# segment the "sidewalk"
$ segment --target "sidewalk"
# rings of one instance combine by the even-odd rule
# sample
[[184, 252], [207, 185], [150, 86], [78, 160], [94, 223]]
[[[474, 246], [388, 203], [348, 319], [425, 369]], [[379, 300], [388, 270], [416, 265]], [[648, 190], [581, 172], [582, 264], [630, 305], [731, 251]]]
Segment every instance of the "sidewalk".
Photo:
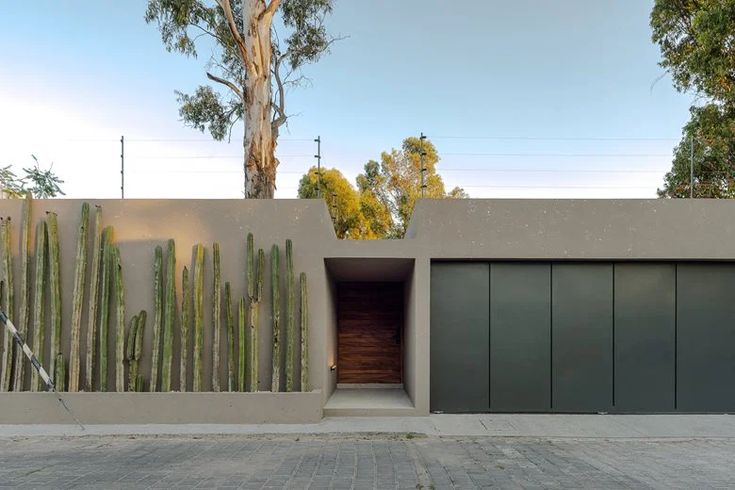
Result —
[[0, 425], [0, 438], [55, 436], [122, 435], [197, 435], [212, 434], [235, 435], [285, 434], [337, 434], [348, 433], [423, 434], [429, 436], [476, 436], [554, 438], [652, 438], [716, 438], [735, 439], [735, 415], [555, 415], [507, 414], [453, 415], [444, 414], [425, 417], [328, 417], [315, 424], [212, 425], [89, 425], [83, 431], [76, 425]]

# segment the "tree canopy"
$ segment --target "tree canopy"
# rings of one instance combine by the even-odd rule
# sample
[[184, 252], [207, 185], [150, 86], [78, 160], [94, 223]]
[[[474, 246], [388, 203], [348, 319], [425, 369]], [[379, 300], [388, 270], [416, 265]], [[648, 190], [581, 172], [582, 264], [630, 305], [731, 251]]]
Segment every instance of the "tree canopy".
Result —
[[29, 193], [34, 197], [39, 199], [52, 198], [65, 194], [59, 185], [65, 183], [50, 169], [42, 169], [38, 160], [34, 155], [31, 155], [34, 161], [34, 165], [30, 167], [23, 167], [24, 177], [19, 177], [13, 172], [11, 164], [0, 168], [0, 192], [4, 193], [6, 197], [15, 198], [22, 197]]

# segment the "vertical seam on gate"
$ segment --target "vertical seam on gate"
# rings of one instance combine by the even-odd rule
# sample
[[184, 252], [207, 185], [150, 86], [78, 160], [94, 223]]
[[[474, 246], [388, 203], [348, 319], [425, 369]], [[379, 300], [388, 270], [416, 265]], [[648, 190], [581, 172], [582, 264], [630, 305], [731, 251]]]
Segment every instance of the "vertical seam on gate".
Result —
[[553, 338], [553, 263], [549, 262], [549, 338], [550, 342], [549, 347], [550, 354], [549, 363], [549, 389], [550, 387], [549, 396], [549, 410], [553, 411], [554, 407], [553, 392]]
[[675, 271], [675, 275], [674, 294], [675, 292], [674, 303], [674, 411], [678, 410], [678, 271], [679, 263], [674, 263]]
[[615, 346], [616, 336], [615, 306], [616, 298], [616, 288], [615, 275], [616, 265], [614, 262], [612, 265], [612, 339], [611, 337], [612, 343], [612, 407], [616, 407], [616, 378], [615, 374], [616, 366], [616, 350]]

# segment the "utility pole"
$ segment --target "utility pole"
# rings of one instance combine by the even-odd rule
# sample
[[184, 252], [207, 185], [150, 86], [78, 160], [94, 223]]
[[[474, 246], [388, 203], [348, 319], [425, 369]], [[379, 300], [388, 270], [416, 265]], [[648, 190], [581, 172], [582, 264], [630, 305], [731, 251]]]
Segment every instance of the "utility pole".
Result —
[[125, 198], [124, 183], [124, 135], [122, 135], [120, 140], [121, 146], [121, 152], [120, 156], [121, 160], [121, 198], [123, 199]]
[[426, 182], [426, 175], [425, 158], [426, 154], [425, 147], [424, 143], [427, 137], [421, 131], [420, 136], [420, 160], [421, 170], [420, 168], [421, 176], [421, 197], [424, 198], [427, 187]]
[[319, 199], [321, 196], [321, 140], [320, 135], [313, 141], [317, 143], [317, 154], [313, 157], [317, 159], [317, 176], [318, 180], [317, 187], [317, 194]]
[[694, 184], [694, 139], [693, 134], [690, 138], [690, 199], [693, 198]]

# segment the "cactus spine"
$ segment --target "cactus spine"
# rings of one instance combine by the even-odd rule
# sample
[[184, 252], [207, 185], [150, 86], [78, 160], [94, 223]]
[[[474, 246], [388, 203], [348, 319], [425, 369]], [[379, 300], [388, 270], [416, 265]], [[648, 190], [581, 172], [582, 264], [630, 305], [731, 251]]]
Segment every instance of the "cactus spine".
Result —
[[85, 373], [83, 385], [85, 390], [92, 391], [94, 386], [93, 380], [95, 353], [95, 347], [97, 338], [98, 316], [97, 318], [99, 295], [99, 281], [101, 261], [102, 241], [101, 206], [96, 206], [93, 251], [90, 279], [90, 294], [88, 304], [88, 315], [86, 345], [86, 356]]
[[238, 305], [238, 341], [239, 353], [238, 372], [239, 392], [246, 392], [246, 378], [247, 356], [246, 322], [246, 305], [245, 298], [241, 298]]
[[124, 348], [125, 342], [125, 305], [123, 276], [120, 252], [119, 247], [115, 246], [112, 249], [112, 266], [114, 278], [114, 286], [116, 302], [116, 339], [115, 337], [116, 355], [115, 362], [116, 384], [115, 388], [117, 392], [121, 392], [125, 391], [124, 361], [125, 357], [125, 352]]
[[[13, 278], [13, 265], [10, 234], [11, 220], [8, 216], [7, 220], [3, 221], [0, 230], [0, 235], [2, 235], [2, 254], [4, 287], [2, 298], [4, 305], [6, 314], [12, 319], [14, 318], [14, 310], [13, 305], [14, 301], [13, 294], [14, 285]], [[9, 331], [5, 331], [3, 336], [4, 340], [4, 345], [2, 351], [2, 358], [0, 361], [0, 370], [2, 373], [0, 380], [0, 392], [9, 391], [11, 383], [11, 377], [13, 342]]]
[[295, 368], [294, 355], [296, 338], [295, 321], [295, 305], [293, 259], [293, 251], [292, 242], [289, 238], [286, 242], [286, 295], [287, 295], [286, 308], [286, 392], [294, 392]]
[[194, 293], [194, 351], [193, 384], [193, 391], [197, 392], [202, 390], [203, 364], [202, 360], [204, 315], [203, 306], [203, 286], [204, 264], [204, 245], [198, 244], [195, 248]]
[[[41, 364], [45, 361], [44, 351], [45, 342], [44, 333], [44, 285], [46, 254], [46, 221], [40, 221], [36, 227], [35, 273], [34, 292], [33, 339], [33, 351]], [[31, 391], [38, 391], [40, 387], [40, 380], [36, 371], [31, 369]]]
[[[47, 226], [49, 257], [49, 282], [51, 298], [50, 307], [50, 321], [51, 325], [50, 338], [51, 351], [50, 360], [52, 361], [51, 372], [56, 373], [56, 362], [61, 351], [61, 329], [62, 325], [61, 310], [60, 258], [60, 249], [58, 233], [58, 229], [57, 214], [53, 212], [47, 212]], [[63, 379], [57, 379], [56, 383], [58, 391], [64, 391]]]
[[153, 333], [150, 380], [149, 391], [153, 392], [158, 391], [158, 385], [161, 343], [162, 315], [162, 250], [161, 246], [156, 246], [154, 254], [154, 314]]
[[182, 296], [181, 319], [180, 352], [180, 375], [179, 390], [183, 392], [187, 390], [187, 372], [189, 356], [190, 328], [190, 315], [191, 289], [189, 275], [189, 269], [185, 266], [182, 273]]
[[309, 328], [307, 279], [303, 271], [300, 275], [300, 304], [301, 314], [300, 318], [301, 356], [301, 391], [306, 392], [310, 391], [309, 380], [309, 354], [308, 350]]
[[167, 253], [166, 278], [165, 289], [165, 307], [163, 321], [163, 357], [161, 391], [166, 392], [171, 391], [171, 378], [173, 346], [173, 331], [174, 327], [176, 310], [175, 283], [175, 241], [171, 238], [168, 242]]
[[255, 277], [255, 282], [253, 290], [253, 295], [250, 299], [249, 319], [250, 341], [250, 352], [249, 361], [251, 385], [251, 392], [259, 392], [259, 337], [258, 333], [259, 327], [259, 314], [260, 304], [262, 297], [264, 269], [265, 269], [265, 255], [263, 249], [258, 249], [258, 258], [254, 273]]
[[[31, 193], [27, 193], [22, 206], [21, 233], [20, 251], [21, 255], [21, 291], [19, 319], [17, 326], [20, 334], [25, 337], [27, 333], [29, 324], [30, 302], [30, 280], [29, 259], [32, 197]], [[24, 369], [23, 356], [19, 349], [15, 345], [15, 353], [13, 379], [13, 391], [22, 391], [24, 383]]]
[[216, 241], [213, 245], [213, 291], [212, 302], [212, 330], [213, 334], [212, 341], [212, 391], [216, 392], [220, 391], [219, 375], [220, 365], [220, 340], [221, 318], [221, 270], [220, 246]]
[[280, 328], [280, 252], [278, 246], [274, 244], [271, 250], [271, 286], [272, 334], [272, 383], [271, 390], [274, 392], [280, 392], [281, 363]]
[[234, 328], [232, 310], [231, 287], [229, 282], [225, 282], [224, 289], [225, 317], [225, 322], [227, 337], [228, 352], [227, 373], [227, 390], [231, 392], [235, 391], [236, 385], [235, 376], [235, 347]]
[[71, 325], [70, 353], [69, 358], [69, 374], [68, 391], [75, 392], [79, 390], [80, 348], [80, 334], [82, 315], [82, 307], [84, 292], [84, 283], [87, 261], [87, 246], [89, 211], [89, 203], [82, 203], [81, 214], [81, 218], [78, 235], [73, 291]]
[[99, 355], [99, 390], [103, 392], [107, 391], [108, 374], [109, 322], [110, 292], [113, 254], [112, 235], [112, 227], [106, 227], [103, 231], [103, 245], [100, 296], [100, 312], [99, 335], [100, 352]]

